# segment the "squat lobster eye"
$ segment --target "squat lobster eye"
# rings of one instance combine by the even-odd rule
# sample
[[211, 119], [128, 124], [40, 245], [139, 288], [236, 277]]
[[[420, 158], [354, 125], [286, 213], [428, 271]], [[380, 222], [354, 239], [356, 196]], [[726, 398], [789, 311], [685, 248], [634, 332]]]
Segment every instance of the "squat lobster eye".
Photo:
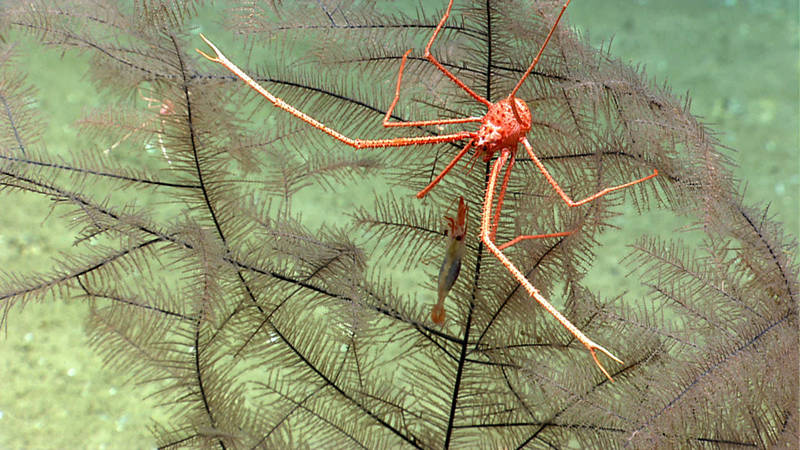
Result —
[[[200, 35], [213, 51], [213, 56], [197, 50], [204, 57], [225, 67], [275, 106], [339, 141], [356, 149], [398, 147], [466, 141], [464, 147], [428, 185], [417, 193], [417, 198], [422, 198], [437, 185], [472, 147], [487, 163], [495, 159], [486, 186], [481, 219], [480, 237], [488, 249], [537, 302], [555, 318], [580, 342], [588, 349], [597, 366], [608, 379], [613, 380], [597, 358], [598, 351], [619, 363], [623, 362], [590, 339], [549, 303], [502, 251], [523, 240], [569, 236], [574, 231], [519, 236], [507, 243], [499, 246], [495, 242], [496, 231], [500, 221], [501, 211], [518, 148], [521, 143], [532, 161], [562, 200], [570, 207], [580, 206], [614, 191], [626, 188], [657, 176], [658, 172], [655, 168], [652, 174], [627, 183], [603, 189], [579, 201], [574, 201], [565, 193], [538, 158], [526, 136], [532, 125], [530, 110], [522, 99], [516, 98], [516, 93], [536, 66], [570, 2], [566, 0], [542, 45], [525, 72], [507, 97], [494, 103], [476, 93], [438, 61], [431, 53], [431, 48], [449, 16], [454, 2], [450, 0], [446, 10], [425, 47], [424, 57], [463, 91], [488, 109], [484, 117], [471, 117], [402, 122], [392, 121], [392, 113], [399, 99], [403, 73], [410, 50], [403, 55], [398, 72], [394, 98], [383, 119], [383, 127], [412, 127], [449, 125], [481, 122], [480, 128], [475, 131], [464, 131], [433, 136], [423, 136], [382, 139], [367, 139], [351, 138], [324, 124], [272, 94], [226, 58], [208, 39]], [[445, 260], [440, 271], [439, 288], [439, 300], [432, 313], [432, 319], [439, 324], [444, 322], [443, 298], [455, 282], [464, 252], [463, 233], [459, 236], [455, 231], [460, 228], [466, 231], [466, 206], [462, 198], [459, 203], [458, 219], [447, 218], [453, 232], [447, 254], [453, 253], [452, 258]], [[499, 176], [505, 167], [496, 204], [494, 198]]]

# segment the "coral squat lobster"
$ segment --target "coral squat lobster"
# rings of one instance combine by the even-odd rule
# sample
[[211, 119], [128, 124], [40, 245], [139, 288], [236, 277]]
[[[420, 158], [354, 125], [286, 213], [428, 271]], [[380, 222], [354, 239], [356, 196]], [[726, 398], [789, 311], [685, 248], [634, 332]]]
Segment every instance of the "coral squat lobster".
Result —
[[[508, 258], [502, 250], [522, 240], [569, 235], [570, 232], [520, 236], [501, 246], [495, 245], [495, 235], [511, 170], [514, 164], [518, 145], [522, 144], [530, 158], [564, 202], [571, 207], [583, 205], [611, 192], [631, 186], [657, 176], [657, 170], [645, 177], [623, 184], [604, 189], [579, 201], [573, 201], [561, 188], [536, 155], [526, 136], [532, 125], [530, 110], [524, 101], [514, 96], [537, 64], [570, 1], [564, 3], [556, 20], [538, 52], [524, 74], [507, 97], [493, 103], [474, 92], [438, 61], [430, 52], [431, 46], [448, 18], [454, 2], [450, 0], [446, 10], [429, 40], [424, 52], [424, 57], [433, 64], [446, 76], [473, 98], [487, 107], [488, 111], [484, 117], [474, 117], [403, 122], [390, 122], [391, 114], [398, 101], [403, 72], [410, 49], [403, 56], [399, 70], [394, 99], [383, 120], [383, 127], [411, 127], [479, 122], [481, 126], [475, 131], [464, 131], [443, 135], [367, 140], [350, 138], [327, 126], [271, 94], [224, 56], [212, 42], [200, 35], [215, 53], [213, 57], [201, 51], [196, 50], [210, 61], [221, 64], [274, 105], [338, 140], [356, 149], [394, 147], [451, 142], [468, 140], [464, 147], [432, 182], [417, 194], [418, 199], [424, 197], [455, 165], [470, 149], [475, 148], [476, 156], [488, 163], [499, 153], [492, 166], [485, 192], [480, 231], [482, 241], [493, 255], [504, 265], [527, 292], [589, 350], [597, 366], [609, 379], [614, 381], [597, 358], [596, 350], [619, 362], [623, 362], [586, 336], [556, 309], [549, 302]], [[493, 210], [494, 198], [500, 172], [506, 167], [496, 205]]]

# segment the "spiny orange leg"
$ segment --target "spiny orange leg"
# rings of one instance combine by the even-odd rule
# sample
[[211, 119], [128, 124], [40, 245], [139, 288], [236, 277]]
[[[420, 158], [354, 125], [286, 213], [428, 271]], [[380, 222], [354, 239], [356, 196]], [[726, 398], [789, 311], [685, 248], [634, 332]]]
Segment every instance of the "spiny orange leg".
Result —
[[424, 57], [437, 67], [441, 72], [449, 78], [457, 85], [475, 99], [489, 108], [492, 104], [490, 101], [484, 98], [476, 93], [449, 71], [433, 57], [430, 51], [431, 47], [439, 32], [440, 32], [448, 18], [453, 5], [453, 0], [450, 0], [447, 8], [425, 48]]
[[[527, 152], [544, 176], [565, 203], [571, 207], [583, 205], [611, 192], [631, 186], [657, 176], [658, 172], [657, 169], [650, 175], [634, 181], [620, 185], [604, 189], [595, 194], [577, 202], [568, 197], [535, 154], [527, 138], [523, 137], [521, 140]], [[571, 0], [567, 0], [562, 6], [561, 10], [539, 50], [537, 54], [528, 68], [509, 95], [509, 99], [513, 97], [536, 66]], [[509, 247], [516, 240], [503, 245]], [[516, 103], [512, 101], [512, 107], [516, 107]], [[516, 108], [513, 110], [517, 114]]]
[[472, 146], [475, 141], [471, 139], [465, 146], [451, 161], [436, 177], [433, 181], [432, 181], [424, 188], [416, 194], [416, 197], [420, 199], [424, 197], [431, 189], [433, 189], [456, 164], [469, 150]]
[[516, 159], [515, 152], [511, 152], [510, 158], [506, 167], [504, 174], [500, 192], [495, 209], [492, 225], [491, 236], [492, 241], [495, 241], [496, 237], [496, 231], [498, 227], [502, 208], [508, 184], [510, 178], [510, 174]]
[[596, 352], [601, 352], [622, 365], [622, 361], [601, 346], [597, 344], [586, 336], [555, 308], [530, 282], [524, 275], [495, 244], [491, 236], [492, 222], [492, 208], [494, 192], [497, 184], [497, 180], [500, 171], [511, 156], [512, 151], [504, 148], [492, 168], [486, 190], [481, 222], [481, 239], [493, 255], [498, 258], [501, 262], [532, 297], [566, 328], [569, 332], [589, 350], [595, 363], [607, 378], [612, 381], [614, 380], [599, 361]]
[[[567, 0], [562, 7], [557, 18], [551, 28], [546, 38], [543, 42], [537, 54], [528, 68], [509, 95], [509, 98], [513, 98], [526, 79], [534, 69], [543, 53], [560, 21], [565, 11], [571, 0]], [[513, 102], [511, 106], [516, 106]]]
[[475, 122], [481, 121], [483, 117], [474, 117], [451, 119], [440, 119], [420, 121], [396, 122], [391, 122], [391, 115], [399, 99], [400, 93], [400, 88], [404, 69], [408, 56], [412, 50], [408, 50], [402, 57], [401, 65], [399, 70], [394, 99], [384, 117], [383, 122], [383, 127], [401, 127], [424, 126], [434, 125], [455, 124]]
[[543, 234], [533, 235], [524, 235], [518, 236], [510, 241], [502, 245], [498, 246], [498, 250], [503, 250], [516, 244], [524, 240], [539, 239], [558, 237], [564, 237], [573, 234], [575, 230], [571, 231]]
[[[516, 159], [516, 154], [512, 152], [509, 160], [508, 165], [505, 169], [503, 180], [495, 209], [494, 217], [493, 219], [491, 236], [493, 242], [496, 238], [496, 232], [499, 222], [502, 208], [512, 168]], [[549, 238], [556, 237], [563, 237], [572, 234], [575, 230], [571, 231], [532, 235], [524, 235], [518, 236], [510, 241], [498, 247], [499, 250], [503, 250], [516, 244], [524, 240]]]
[[458, 141], [472, 137], [473, 133], [469, 132], [462, 132], [437, 136], [427, 136], [400, 138], [367, 140], [350, 138], [320, 122], [270, 93], [243, 71], [226, 58], [216, 46], [201, 34], [200, 36], [214, 52], [213, 57], [198, 49], [196, 51], [210, 61], [220, 64], [231, 72], [275, 106], [342, 142], [356, 149], [367, 148], [374, 148], [397, 147]]
[[[505, 169], [503, 180], [495, 209], [494, 218], [492, 224], [492, 229], [491, 236], [493, 242], [496, 238], [496, 231], [500, 220], [501, 210], [506, 192], [511, 170], [516, 159], [515, 154], [512, 152], [508, 165]], [[563, 237], [572, 234], [575, 230], [571, 231], [532, 235], [524, 235], [518, 236], [510, 241], [498, 247], [501, 251], [524, 240], [558, 237]]]
[[571, 207], [579, 206], [590, 202], [611, 192], [629, 187], [650, 179], [658, 175], [658, 170], [655, 168], [652, 174], [642, 178], [623, 184], [603, 189], [600, 191], [577, 202], [572, 200], [562, 189], [551, 175], [546, 168], [534, 153], [531, 145], [526, 138], [521, 138], [522, 142], [531, 159], [539, 169], [553, 188], [566, 204]]
[[[567, 0], [563, 5], [554, 23], [550, 29], [547, 36], [533, 60], [524, 74], [510, 93], [508, 97], [510, 99], [514, 98], [516, 93], [533, 70], [538, 63], [540, 58], [549, 42], [563, 15], [571, 0]], [[519, 121], [519, 111], [518, 113], [516, 102], [511, 102], [512, 109], [514, 114]]]

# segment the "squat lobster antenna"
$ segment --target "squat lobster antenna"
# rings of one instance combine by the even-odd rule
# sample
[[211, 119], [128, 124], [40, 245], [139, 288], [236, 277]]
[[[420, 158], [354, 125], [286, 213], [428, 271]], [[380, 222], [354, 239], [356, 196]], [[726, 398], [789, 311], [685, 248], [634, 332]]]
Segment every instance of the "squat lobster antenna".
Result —
[[543, 43], [540, 48], [539, 51], [526, 71], [509, 95], [508, 98], [514, 98], [516, 93], [529, 75], [533, 71], [550, 40], [563, 15], [571, 0], [567, 0], [562, 7], [556, 19]]

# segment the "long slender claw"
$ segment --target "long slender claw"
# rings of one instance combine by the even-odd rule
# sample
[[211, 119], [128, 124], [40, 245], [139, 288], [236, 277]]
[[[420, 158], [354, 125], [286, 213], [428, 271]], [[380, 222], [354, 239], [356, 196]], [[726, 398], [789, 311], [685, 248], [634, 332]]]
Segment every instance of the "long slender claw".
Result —
[[597, 351], [598, 350], [605, 354], [605, 355], [609, 357], [620, 364], [624, 364], [624, 362], [615, 356], [603, 347], [598, 345], [596, 347]]
[[601, 352], [615, 361], [621, 364], [624, 364], [623, 361], [618, 358], [611, 353], [603, 347], [597, 344], [590, 340], [589, 343], [585, 344], [591, 353], [593, 359], [597, 366], [610, 381], [614, 383], [614, 380], [600, 362], [596, 354], [596, 350]]
[[219, 63], [221, 61], [218, 56], [220, 53], [216, 46], [210, 41], [201, 33], [199, 35], [202, 40], [215, 52], [215, 56], [213, 57], [198, 49], [195, 50], [207, 59], [213, 62]]

